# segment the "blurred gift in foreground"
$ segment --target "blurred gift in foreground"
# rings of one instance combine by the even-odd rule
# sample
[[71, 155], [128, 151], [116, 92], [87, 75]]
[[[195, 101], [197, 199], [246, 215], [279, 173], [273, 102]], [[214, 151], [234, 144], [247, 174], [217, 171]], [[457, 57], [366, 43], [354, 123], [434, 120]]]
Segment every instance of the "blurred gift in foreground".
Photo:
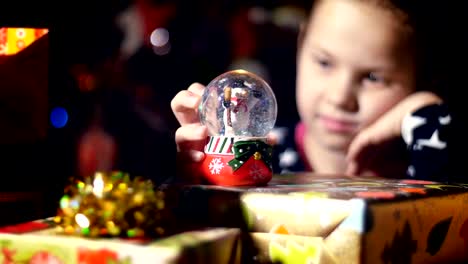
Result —
[[11, 226], [0, 228], [0, 241], [2, 248], [0, 259], [1, 263], [52, 263], [75, 264], [94, 264], [119, 263], [123, 264], [144, 263], [240, 263], [239, 238], [239, 230], [220, 228], [205, 230], [197, 230], [184, 232], [160, 239], [151, 241], [141, 241], [105, 238], [93, 239], [60, 235], [56, 233], [54, 223], [50, 218]]
[[[179, 197], [179, 216], [201, 225], [220, 226], [234, 226], [245, 225], [259, 251], [257, 260], [266, 262], [301, 263], [446, 263], [468, 261], [468, 185], [462, 184], [376, 178], [352, 178], [341, 176], [323, 176], [305, 173], [303, 174], [275, 175], [266, 187], [228, 187], [203, 185], [183, 186], [165, 186], [166, 192], [174, 191]], [[236, 214], [243, 214], [245, 223], [233, 222], [236, 218]]]
[[69, 184], [64, 189], [57, 215], [53, 217], [4, 227], [0, 227], [0, 263], [38, 263], [91, 264], [171, 263], [241, 263], [240, 230], [235, 228], [218, 228], [198, 229], [189, 227], [183, 219], [174, 219], [169, 208], [170, 199], [160, 192], [155, 192], [153, 184], [150, 180], [140, 177], [135, 177], [123, 172], [118, 171], [111, 173], [96, 173], [92, 179], [88, 177], [71, 178]]

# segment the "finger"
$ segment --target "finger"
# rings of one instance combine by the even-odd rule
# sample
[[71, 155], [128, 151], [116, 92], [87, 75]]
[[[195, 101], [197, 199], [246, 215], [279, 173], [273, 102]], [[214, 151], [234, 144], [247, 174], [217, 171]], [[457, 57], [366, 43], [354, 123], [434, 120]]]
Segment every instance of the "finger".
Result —
[[181, 126], [183, 126], [187, 124], [191, 124], [199, 122], [199, 119], [197, 109], [198, 105], [201, 99], [196, 95], [187, 90], [183, 90], [178, 93], [171, 101], [171, 107], [174, 114]]
[[349, 162], [358, 160], [359, 156], [362, 155], [362, 152], [367, 145], [368, 147], [371, 143], [371, 138], [365, 130], [364, 130], [355, 137], [348, 148], [347, 159]]
[[175, 96], [171, 102], [171, 107], [174, 114], [179, 123], [183, 126], [183, 125], [197, 123], [199, 122], [198, 109], [201, 99], [203, 92], [204, 86], [198, 83], [194, 83], [186, 90], [181, 91]]
[[345, 174], [349, 176], [362, 176], [362, 172], [368, 171], [373, 168], [371, 166], [373, 165], [376, 158], [376, 149], [374, 148], [373, 147], [372, 151], [367, 151], [366, 154], [362, 155], [359, 159], [348, 162], [348, 166], [347, 166]]
[[392, 129], [394, 125], [390, 120], [382, 119], [380, 121], [375, 123], [362, 131], [353, 139], [348, 149], [347, 158], [349, 165], [346, 172], [349, 174], [356, 175], [360, 173], [364, 169], [366, 169], [374, 163], [376, 156], [384, 152], [389, 146], [398, 136]]
[[374, 123], [369, 126], [356, 135], [349, 147], [347, 156], [349, 160], [357, 159], [362, 151], [368, 146], [378, 146], [384, 144], [389, 141], [399, 136], [398, 122], [394, 121], [397, 119], [392, 111], [390, 111], [381, 118]]
[[193, 150], [202, 151], [204, 147], [208, 133], [206, 126], [202, 125], [198, 123], [196, 124], [191, 124], [183, 126], [176, 130], [175, 136], [175, 140], [179, 151], [184, 151]]
[[199, 83], [193, 83], [192, 86], [191, 84], [187, 90], [199, 96], [200, 97], [202, 96], [205, 88], [205, 86]]
[[354, 160], [349, 162], [348, 163], [345, 174], [349, 176], [356, 176], [358, 174], [358, 170], [359, 170], [357, 162], [355, 162]]
[[188, 163], [193, 163], [193, 162], [197, 163], [203, 161], [203, 160], [205, 157], [205, 153], [201, 151], [195, 150], [188, 150], [186, 151], [182, 151], [178, 153], [178, 157], [179, 161], [183, 163], [183, 164]]
[[360, 173], [360, 172], [370, 160], [375, 153], [375, 149], [380, 142], [379, 134], [372, 129], [373, 128], [368, 128], [359, 133], [353, 140], [349, 146], [347, 155], [348, 165], [346, 172], [346, 174], [351, 175], [356, 175]]

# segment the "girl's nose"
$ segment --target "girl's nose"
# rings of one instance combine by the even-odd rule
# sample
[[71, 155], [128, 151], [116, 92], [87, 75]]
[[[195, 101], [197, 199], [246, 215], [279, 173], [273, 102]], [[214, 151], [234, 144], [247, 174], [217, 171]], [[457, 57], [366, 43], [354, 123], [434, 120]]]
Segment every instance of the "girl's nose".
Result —
[[357, 86], [352, 76], [346, 74], [342, 74], [342, 76], [334, 76], [330, 85], [326, 91], [326, 99], [328, 103], [333, 105], [338, 108], [350, 112], [356, 112], [359, 110], [359, 106], [357, 98]]

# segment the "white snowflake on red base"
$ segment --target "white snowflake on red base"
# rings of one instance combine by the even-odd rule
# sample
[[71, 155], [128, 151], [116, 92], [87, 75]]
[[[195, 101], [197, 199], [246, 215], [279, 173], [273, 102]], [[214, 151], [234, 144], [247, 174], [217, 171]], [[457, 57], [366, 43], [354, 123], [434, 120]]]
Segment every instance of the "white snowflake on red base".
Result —
[[220, 174], [221, 171], [224, 166], [223, 162], [222, 162], [221, 158], [215, 158], [210, 162], [209, 167], [211, 174]]

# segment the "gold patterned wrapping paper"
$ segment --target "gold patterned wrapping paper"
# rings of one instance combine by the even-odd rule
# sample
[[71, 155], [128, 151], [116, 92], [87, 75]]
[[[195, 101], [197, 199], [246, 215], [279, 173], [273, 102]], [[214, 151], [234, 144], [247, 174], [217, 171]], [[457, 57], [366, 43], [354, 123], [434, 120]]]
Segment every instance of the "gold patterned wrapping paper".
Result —
[[[187, 220], [198, 210], [209, 213], [210, 217], [204, 220], [219, 226], [244, 226], [245, 230], [251, 233], [254, 243], [259, 251], [259, 259], [271, 261], [281, 259], [285, 263], [307, 263], [311, 259], [316, 263], [447, 263], [468, 261], [468, 184], [450, 184], [427, 181], [405, 180], [373, 178], [351, 178], [343, 176], [328, 177], [305, 173], [306, 174], [275, 175], [267, 186], [255, 187], [226, 187], [202, 185], [167, 187], [182, 194], [179, 203], [184, 204], [190, 200], [190, 210], [183, 213]], [[241, 212], [243, 216], [243, 223], [233, 221], [235, 214]], [[203, 224], [202, 219], [192, 217]], [[223, 219], [214, 222], [208, 219]]]

